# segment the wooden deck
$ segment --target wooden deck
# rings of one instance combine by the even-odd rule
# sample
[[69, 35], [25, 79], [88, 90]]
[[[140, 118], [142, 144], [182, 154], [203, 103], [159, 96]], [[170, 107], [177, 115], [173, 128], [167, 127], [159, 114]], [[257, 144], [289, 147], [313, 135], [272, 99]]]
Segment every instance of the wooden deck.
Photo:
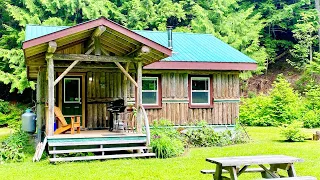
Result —
[[50, 136], [48, 136], [48, 139], [52, 139], [71, 138], [96, 138], [101, 137], [99, 138], [108, 137], [118, 137], [135, 136], [145, 136], [145, 134], [139, 134], [131, 132], [118, 132], [114, 131], [110, 132], [110, 131], [106, 129], [104, 130], [84, 130], [80, 131], [80, 134], [73, 134], [73, 135], [69, 132], [65, 134], [61, 134]]
[[[142, 134], [123, 132], [111, 132], [107, 130], [86, 130], [79, 133], [81, 134], [62, 134], [50, 136], [46, 137], [48, 138], [49, 154], [51, 155], [50, 162], [67, 161], [90, 160], [99, 160], [106, 159], [125, 158], [152, 157], [156, 155], [149, 152], [150, 148], [148, 146], [146, 134]], [[78, 153], [80, 155], [73, 156]]]

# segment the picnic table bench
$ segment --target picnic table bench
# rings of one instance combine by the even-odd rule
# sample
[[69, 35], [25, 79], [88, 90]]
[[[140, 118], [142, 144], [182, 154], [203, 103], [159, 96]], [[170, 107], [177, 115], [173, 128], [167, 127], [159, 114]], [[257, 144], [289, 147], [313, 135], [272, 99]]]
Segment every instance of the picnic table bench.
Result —
[[[204, 174], [212, 174], [215, 180], [221, 180], [226, 178], [222, 176], [222, 173], [229, 173], [231, 178], [227, 178], [232, 180], [237, 180], [240, 175], [244, 173], [260, 172], [263, 178], [276, 178], [274, 179], [280, 178], [278, 171], [280, 169], [287, 170], [288, 177], [297, 177], [296, 172], [293, 163], [298, 162], [303, 162], [303, 159], [288, 156], [280, 155], [267, 155], [263, 156], [243, 156], [235, 157], [213, 158], [207, 158], [206, 161], [216, 164], [216, 170], [202, 170], [201, 172]], [[299, 179], [313, 180], [316, 178], [310, 177], [299, 177]], [[252, 165], [257, 165], [261, 168], [247, 168]], [[269, 165], [269, 168], [268, 168], [264, 165]], [[290, 178], [295, 180], [296, 178]], [[284, 177], [280, 179], [285, 179]]]

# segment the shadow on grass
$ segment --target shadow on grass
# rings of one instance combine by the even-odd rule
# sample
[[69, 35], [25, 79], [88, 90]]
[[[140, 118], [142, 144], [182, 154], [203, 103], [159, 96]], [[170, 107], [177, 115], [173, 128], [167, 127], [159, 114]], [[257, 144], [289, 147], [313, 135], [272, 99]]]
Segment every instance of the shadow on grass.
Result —
[[285, 140], [272, 140], [272, 142], [286, 143], [290, 144], [303, 143], [307, 143], [311, 141], [312, 140], [307, 140], [298, 142]]

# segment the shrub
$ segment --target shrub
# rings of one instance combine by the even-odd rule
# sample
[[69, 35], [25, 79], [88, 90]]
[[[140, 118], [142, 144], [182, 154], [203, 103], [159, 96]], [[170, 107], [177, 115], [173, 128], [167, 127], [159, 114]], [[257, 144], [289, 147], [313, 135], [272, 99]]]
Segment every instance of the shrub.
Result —
[[262, 94], [260, 95], [259, 95], [254, 98], [250, 98], [242, 99], [242, 102], [240, 106], [240, 110], [239, 119], [241, 123], [246, 125], [253, 126], [271, 126], [275, 124], [271, 118], [270, 119], [270, 114], [268, 110], [268, 106], [271, 102], [271, 98], [268, 96]]
[[283, 123], [291, 123], [293, 120], [301, 118], [304, 110], [302, 103], [301, 97], [290, 87], [290, 83], [281, 75], [279, 75], [276, 80], [273, 84], [273, 88], [270, 92], [270, 95], [260, 95], [253, 98], [244, 99], [240, 107], [240, 122], [247, 125], [262, 126], [277, 126]]
[[156, 155], [157, 157], [162, 158], [166, 158], [178, 156], [184, 153], [184, 140], [183, 138], [178, 131], [174, 128], [172, 123], [170, 121], [163, 119], [162, 119], [158, 121], [154, 121], [153, 126], [151, 130], [151, 135], [152, 137], [151, 142], [151, 146], [153, 151]]
[[187, 142], [192, 146], [197, 147], [203, 147], [222, 146], [246, 142], [246, 138], [247, 139], [244, 135], [244, 133], [237, 128], [233, 131], [229, 130], [226, 130], [221, 132], [217, 132], [211, 127], [203, 126], [202, 128], [196, 129], [192, 129], [190, 130], [185, 134], [187, 138]]
[[8, 103], [8, 102], [1, 100], [0, 101], [0, 126], [10, 126], [14, 128], [19, 127], [21, 122], [21, 114], [24, 112], [21, 110], [26, 108], [22, 105], [13, 105]]
[[310, 110], [306, 112], [305, 112], [302, 118], [303, 126], [307, 128], [315, 128], [320, 126], [320, 110]]
[[151, 143], [151, 146], [153, 151], [156, 155], [157, 157], [162, 158], [168, 158], [178, 156], [184, 153], [184, 145], [181, 140], [173, 138], [171, 138], [167, 135], [163, 134], [157, 136], [153, 136]]
[[5, 100], [0, 99], [0, 113], [5, 114], [9, 113], [10, 112], [9, 107], [9, 102], [3, 101]]
[[0, 147], [0, 163], [9, 162], [20, 162], [24, 160], [26, 151], [27, 152], [30, 151], [29, 139], [29, 135], [23, 131], [21, 130], [19, 130], [12, 134], [3, 142], [2, 143]]
[[280, 74], [277, 78], [275, 82], [273, 84], [273, 88], [270, 93], [271, 98], [271, 102], [268, 106], [268, 110], [273, 121], [278, 124], [285, 123], [290, 123], [294, 120], [298, 118], [299, 118], [300, 113], [299, 108], [300, 102], [300, 98], [298, 94], [294, 91], [292, 87], [290, 87], [290, 83]]
[[303, 125], [303, 123], [298, 121], [294, 121], [290, 124], [284, 124], [281, 128], [281, 134], [285, 137], [286, 141], [293, 142], [301, 142], [305, 140], [306, 136], [301, 132], [301, 128]]

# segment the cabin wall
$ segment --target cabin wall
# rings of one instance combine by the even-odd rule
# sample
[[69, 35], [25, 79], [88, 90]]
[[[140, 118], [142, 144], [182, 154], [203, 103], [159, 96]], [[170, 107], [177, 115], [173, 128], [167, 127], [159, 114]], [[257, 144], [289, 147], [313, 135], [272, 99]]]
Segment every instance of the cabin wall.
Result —
[[[208, 124], [223, 125], [230, 124], [234, 125], [239, 113], [239, 100], [240, 96], [239, 89], [239, 74], [236, 72], [211, 72], [211, 74], [205, 74], [201, 73], [201, 75], [210, 76], [212, 81], [213, 99], [213, 108], [189, 108], [189, 95], [188, 83], [190, 73], [184, 72], [185, 73], [168, 72], [164, 73], [161, 73], [162, 103], [162, 108], [158, 108], [146, 109], [150, 123], [151, 123], [155, 120], [162, 119], [170, 120], [174, 125], [190, 125], [202, 120], [207, 121]], [[105, 117], [109, 118], [109, 114], [106, 108], [106, 102], [114, 99], [123, 98], [124, 92], [123, 81], [125, 76], [120, 72], [109, 72], [87, 72], [87, 128], [103, 128], [109, 126], [106, 123]], [[135, 88], [133, 84], [128, 79], [127, 84], [127, 97], [129, 104], [134, 104]], [[193, 75], [199, 75], [195, 72], [192, 72]], [[135, 74], [130, 75], [135, 79]], [[147, 76], [147, 72], [142, 76]]]
[[[213, 72], [210, 74], [201, 74], [204, 75], [210, 75], [212, 81], [213, 97], [214, 101], [213, 108], [189, 108], [188, 85], [189, 73], [179, 73], [170, 72], [166, 73], [162, 73], [161, 77], [162, 85], [162, 108], [158, 109], [146, 109], [150, 122], [161, 118], [169, 120], [176, 125], [188, 125], [196, 123], [197, 121], [204, 120], [208, 122], [208, 124], [234, 124], [239, 114], [239, 100], [240, 96], [239, 89], [239, 74], [234, 72]], [[191, 74], [197, 75], [195, 71]]]
[[122, 98], [124, 94], [123, 83], [122, 83], [124, 78], [122, 73], [119, 71], [107, 72], [109, 71], [103, 72], [92, 72], [88, 71], [87, 74], [87, 124], [87, 128], [104, 128], [108, 126], [106, 118], [110, 117], [109, 113], [107, 110], [107, 102], [117, 99]]

